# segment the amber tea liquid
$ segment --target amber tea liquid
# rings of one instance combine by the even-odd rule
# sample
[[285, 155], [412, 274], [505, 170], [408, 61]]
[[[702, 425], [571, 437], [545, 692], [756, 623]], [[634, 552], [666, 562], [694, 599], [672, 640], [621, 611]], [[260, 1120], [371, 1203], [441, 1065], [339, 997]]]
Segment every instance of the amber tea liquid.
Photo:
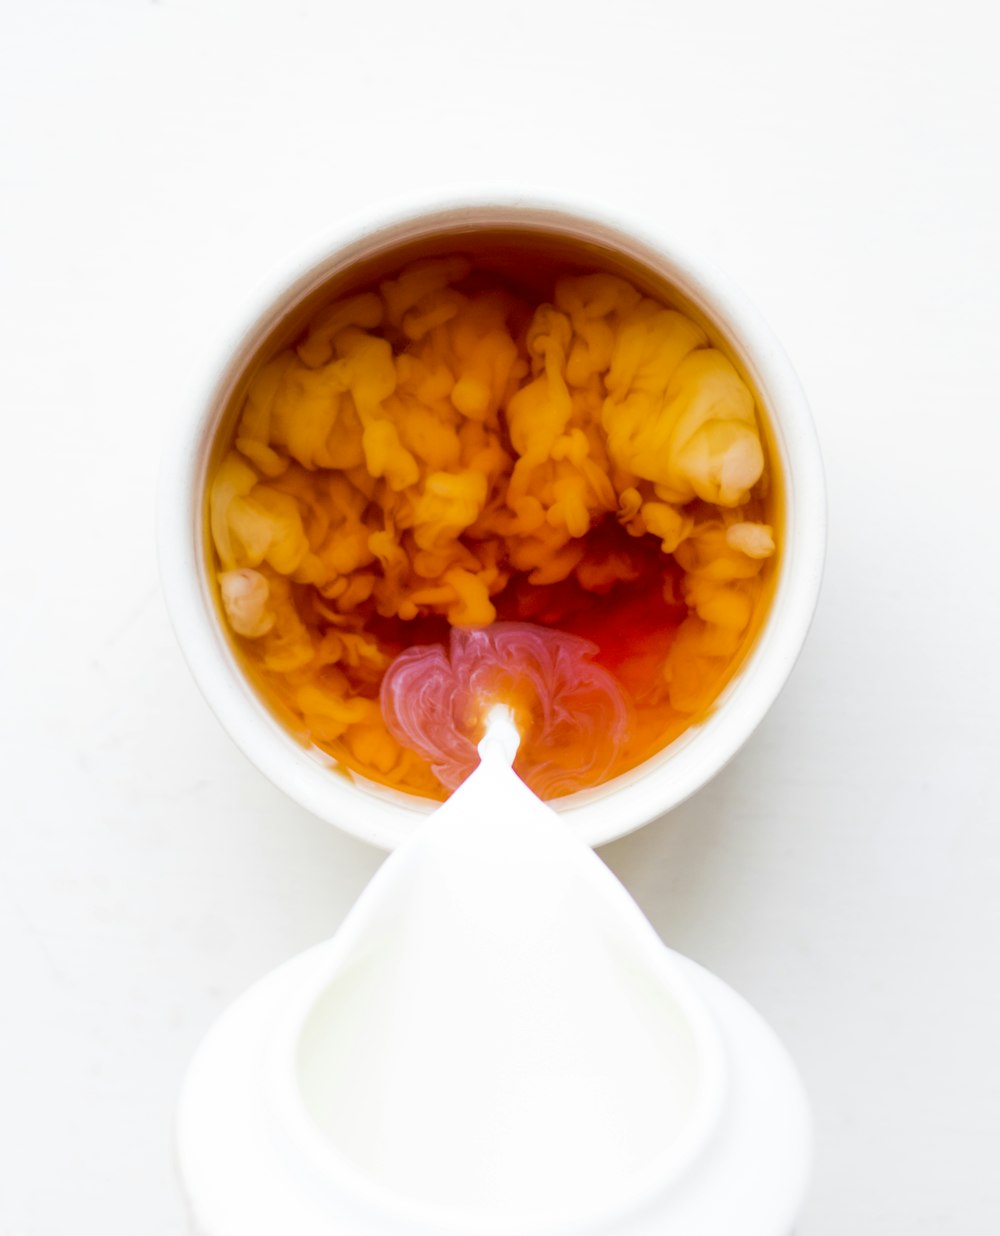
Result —
[[[603, 781], [645, 762], [705, 715], [750, 648], [766, 611], [780, 544], [779, 500], [765, 422], [752, 390], [719, 338], [667, 289], [611, 253], [538, 233], [513, 231], [444, 238], [367, 263], [314, 297], [272, 339], [237, 392], [213, 464], [208, 499], [209, 553], [223, 620], [248, 672], [270, 707], [297, 736], [332, 756], [339, 768], [426, 797], [447, 795], [429, 763], [392, 736], [379, 709], [379, 688], [387, 668], [407, 647], [448, 644], [451, 628], [525, 622], [582, 637], [594, 645], [593, 660], [613, 675], [630, 702], [629, 733], [600, 772]], [[580, 744], [577, 779], [570, 789], [588, 788], [588, 753]]]

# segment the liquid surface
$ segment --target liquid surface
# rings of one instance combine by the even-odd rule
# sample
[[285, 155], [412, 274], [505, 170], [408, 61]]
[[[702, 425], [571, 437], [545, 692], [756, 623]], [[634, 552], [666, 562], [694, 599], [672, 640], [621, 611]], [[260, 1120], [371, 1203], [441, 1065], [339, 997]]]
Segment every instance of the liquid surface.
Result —
[[747, 647], [764, 598], [768, 562], [774, 551], [766, 460], [753, 397], [737, 371], [695, 322], [610, 273], [580, 273], [538, 263], [530, 272], [482, 257], [451, 256], [419, 262], [319, 311], [295, 344], [279, 352], [252, 379], [230, 449], [211, 478], [210, 520], [222, 609], [247, 665], [273, 707], [294, 732], [365, 776], [425, 796], [444, 798], [451, 786], [434, 771], [441, 763], [386, 722], [382, 684], [389, 666], [409, 648], [438, 644], [447, 660], [454, 631], [525, 622], [580, 637], [594, 645], [593, 663], [612, 674], [627, 700], [628, 722], [608, 760], [595, 760], [587, 743], [562, 742], [560, 776], [536, 782], [547, 798], [607, 780], [650, 757], [708, 709]]
[[622, 1205], [652, 1177], [662, 1187], [698, 1146], [713, 1118], [719, 1087], [714, 1029], [627, 892], [563, 821], [532, 796], [495, 752], [406, 845], [391, 856], [344, 926], [339, 964], [305, 1023], [298, 1054], [298, 1082], [309, 1113], [324, 1138], [384, 1196], [486, 1218], [525, 1223], [575, 1217], [593, 1221], [601, 1210]]

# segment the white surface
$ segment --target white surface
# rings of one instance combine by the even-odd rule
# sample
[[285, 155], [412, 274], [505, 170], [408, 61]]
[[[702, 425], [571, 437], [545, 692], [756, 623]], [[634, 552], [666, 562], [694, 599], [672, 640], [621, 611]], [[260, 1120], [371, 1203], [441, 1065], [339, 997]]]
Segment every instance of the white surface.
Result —
[[806, 652], [777, 707], [728, 771], [676, 814], [604, 852], [666, 939], [727, 979], [774, 1024], [801, 1066], [819, 1121], [818, 1174], [799, 1236], [993, 1236], [1000, 1225], [997, 956], [1000, 856], [998, 614], [996, 340], [1000, 309], [997, 42], [986, 2], [711, 5], [404, 5], [4, 2], [0, 84], [8, 120], [0, 140], [4, 426], [3, 796], [0, 928], [4, 990], [0, 1040], [0, 1232], [5, 1236], [174, 1236], [185, 1229], [170, 1158], [170, 1119], [183, 1066], [213, 1017], [256, 976], [334, 929], [381, 857], [289, 805], [236, 755], [193, 688], [164, 619], [152, 553], [152, 494], [163, 427], [184, 397], [186, 378], [271, 264], [333, 218], [403, 189], [501, 175], [655, 214], [718, 259], [759, 305], [794, 358], [812, 401], [829, 469], [831, 533], [825, 592]]

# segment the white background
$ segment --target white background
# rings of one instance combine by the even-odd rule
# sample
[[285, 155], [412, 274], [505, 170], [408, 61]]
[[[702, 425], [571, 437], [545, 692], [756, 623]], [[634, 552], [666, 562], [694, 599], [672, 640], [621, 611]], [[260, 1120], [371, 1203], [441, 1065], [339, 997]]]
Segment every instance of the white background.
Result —
[[2, 227], [2, 713], [0, 805], [0, 1236], [173, 1236], [185, 1229], [171, 1162], [171, 1113], [186, 1061], [212, 1020], [250, 981], [334, 929], [382, 857], [286, 802], [233, 748], [198, 695], [172, 638], [159, 590], [151, 529], [160, 447], [206, 357], [237, 322], [265, 274], [312, 234], [384, 198], [459, 181], [501, 179], [625, 209], [711, 254], [756, 301], [790, 352], [813, 402], [828, 469], [831, 524], [826, 585], [809, 643], [787, 690], [755, 737], [717, 782], [668, 818], [602, 851], [668, 941], [728, 979], [774, 1023], [800, 1064], [816, 1109], [820, 1158], [801, 1236], [994, 1236], [1000, 1228], [1000, 1096], [998, 703], [1000, 203], [996, 37], [982, 3], [590, 3], [271, 3], [3, 0], [0, 50]]

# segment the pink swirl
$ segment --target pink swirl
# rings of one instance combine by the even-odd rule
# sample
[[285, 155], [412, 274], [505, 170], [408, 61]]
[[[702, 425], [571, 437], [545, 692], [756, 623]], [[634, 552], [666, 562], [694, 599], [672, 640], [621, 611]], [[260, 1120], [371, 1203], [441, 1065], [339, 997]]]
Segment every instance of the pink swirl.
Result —
[[477, 746], [489, 708], [499, 703], [512, 708], [522, 740], [514, 768], [533, 791], [543, 798], [552, 798], [598, 783], [609, 771], [630, 729], [630, 705], [613, 674], [591, 660], [598, 648], [586, 639], [526, 623], [498, 623], [482, 628], [453, 628], [448, 651], [442, 645], [416, 646], [400, 654], [385, 673], [381, 688], [381, 708], [388, 728], [397, 740], [426, 759], [443, 785], [454, 790], [478, 764]]

